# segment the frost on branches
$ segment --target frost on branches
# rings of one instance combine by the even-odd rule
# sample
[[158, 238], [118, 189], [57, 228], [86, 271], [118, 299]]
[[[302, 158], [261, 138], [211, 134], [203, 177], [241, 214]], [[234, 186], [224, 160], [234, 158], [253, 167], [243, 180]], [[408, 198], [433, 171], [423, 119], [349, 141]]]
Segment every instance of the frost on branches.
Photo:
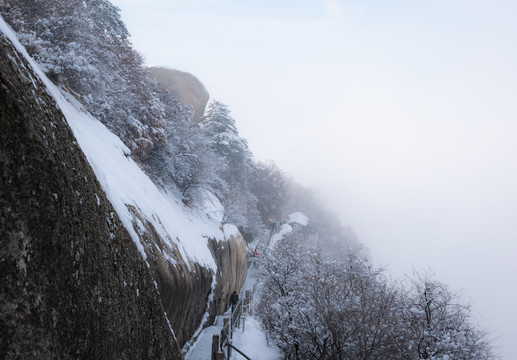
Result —
[[207, 142], [219, 161], [217, 171], [218, 181], [213, 183], [213, 190], [224, 206], [224, 212], [223, 223], [231, 223], [237, 225], [246, 240], [251, 240], [262, 231], [263, 226], [257, 206], [257, 198], [250, 187], [250, 177], [255, 166], [246, 140], [239, 135], [234, 119], [230, 115], [230, 111], [227, 105], [217, 101], [212, 101], [209, 105], [206, 113], [200, 125], [204, 132]]
[[236, 224], [247, 240], [251, 240], [264, 230], [264, 214], [274, 208], [279, 209], [282, 198], [268, 199], [265, 190], [249, 180], [254, 176], [267, 177], [252, 160], [252, 154], [245, 139], [239, 136], [234, 119], [230, 115], [228, 106], [216, 101], [212, 102], [202, 122], [196, 126], [189, 121], [192, 115], [191, 109], [183, 107], [176, 97], [153, 81], [143, 65], [141, 57], [131, 46], [127, 29], [120, 17], [119, 10], [107, 0], [0, 0], [0, 13], [17, 33], [22, 43], [54, 82], [67, 89], [83, 104], [86, 110], [101, 121], [130, 148], [131, 154], [150, 175], [166, 189], [174, 191], [189, 205], [198, 201], [202, 202], [207, 191], [216, 195], [223, 204], [225, 209], [223, 222]]
[[113, 132], [123, 140], [137, 157], [145, 159], [154, 145], [163, 143], [166, 139], [165, 122], [168, 113], [177, 113], [179, 103], [163, 105], [156, 93], [156, 86], [143, 66], [141, 57], [131, 46], [128, 32], [119, 15], [119, 9], [106, 0], [1, 0], [0, 10], [3, 17], [17, 32], [22, 43], [45, 70], [49, 77], [75, 94], [90, 113], [100, 120]]
[[406, 284], [389, 282], [382, 269], [373, 269], [360, 255], [360, 251], [342, 245], [338, 252], [335, 246], [329, 248], [310, 235], [307, 228], [297, 228], [277, 243], [271, 253], [266, 255], [260, 265], [263, 281], [258, 302], [258, 312], [263, 327], [268, 337], [285, 355], [286, 359], [300, 360], [305, 359], [405, 359], [409, 360], [430, 359], [434, 360], [455, 359], [460, 360], [495, 359], [486, 335], [473, 325], [469, 307], [459, 303], [460, 299], [449, 292], [445, 286], [427, 276], [418, 275]]
[[479, 330], [473, 325], [470, 305], [464, 303], [460, 296], [451, 292], [445, 285], [433, 279], [430, 272], [422, 274], [415, 274], [413, 278], [408, 280], [403, 289], [403, 300], [398, 313], [398, 318], [404, 326], [400, 327], [400, 337], [404, 341], [398, 345], [405, 354], [407, 359], [493, 359], [487, 334]]

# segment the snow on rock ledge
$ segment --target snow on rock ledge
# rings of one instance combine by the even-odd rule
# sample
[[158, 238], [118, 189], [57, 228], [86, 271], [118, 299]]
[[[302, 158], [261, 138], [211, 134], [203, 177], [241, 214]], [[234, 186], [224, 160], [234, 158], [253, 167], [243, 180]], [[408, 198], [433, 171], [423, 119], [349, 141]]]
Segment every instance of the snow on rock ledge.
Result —
[[295, 223], [299, 224], [303, 226], [307, 226], [308, 222], [308, 218], [303, 213], [299, 212], [296, 212], [289, 214], [287, 222], [290, 224]]
[[[68, 102], [62, 97], [60, 104], [75, 135], [88, 160], [92, 166], [107, 195], [141, 252], [145, 260], [146, 256], [141, 240], [143, 228], [141, 224], [140, 217], [152, 224], [166, 247], [172, 249], [174, 243], [185, 260], [192, 260], [212, 270], [216, 270], [215, 263], [207, 246], [207, 238], [225, 239], [220, 229], [218, 221], [199, 214], [189, 214], [181, 202], [169, 195], [162, 193], [150, 179], [128, 155], [129, 151], [119, 138], [112, 133], [99, 121], [83, 111], [79, 110], [79, 104], [75, 104], [70, 98]], [[173, 258], [167, 259], [174, 262]]]

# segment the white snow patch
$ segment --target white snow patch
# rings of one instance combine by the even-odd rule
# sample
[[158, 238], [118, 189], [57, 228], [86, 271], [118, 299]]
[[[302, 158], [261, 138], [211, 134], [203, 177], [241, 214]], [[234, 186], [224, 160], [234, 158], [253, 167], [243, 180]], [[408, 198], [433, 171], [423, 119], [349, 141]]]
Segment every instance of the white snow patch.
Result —
[[[145, 255], [139, 236], [135, 231], [133, 227], [134, 218], [127, 205], [133, 206], [142, 217], [153, 225], [164, 241], [175, 242], [185, 260], [192, 259], [207, 267], [216, 270], [216, 265], [207, 246], [207, 237], [222, 239], [223, 235], [219, 229], [220, 223], [198, 214], [187, 214], [183, 207], [167, 194], [162, 193], [132, 159], [126, 156], [129, 152], [126, 146], [100, 122], [87, 114], [76, 110], [70, 103], [59, 103], [62, 109], [66, 107], [70, 108], [70, 112], [65, 113], [70, 125], [107, 195], [122, 221], [140, 250], [145, 260]], [[142, 223], [138, 221], [139, 228], [143, 228]]]
[[201, 195], [203, 199], [202, 203], [199, 207], [200, 211], [208, 217], [208, 218], [221, 223], [223, 219], [224, 213], [224, 208], [220, 201], [219, 201], [215, 195], [208, 191], [204, 191]]
[[299, 212], [295, 212], [291, 214], [289, 214], [288, 218], [287, 223], [291, 224], [293, 223], [297, 223], [304, 226], [307, 226], [308, 222], [308, 218], [303, 213]]
[[169, 320], [166, 312], [164, 312], [164, 315], [170, 330], [172, 335], [175, 340], [177, 340], [176, 336], [172, 327]]
[[293, 230], [292, 226], [288, 224], [284, 224], [280, 227], [279, 231], [272, 236], [271, 239], [269, 246], [269, 249], [273, 249], [275, 245], [278, 241], [282, 239], [283, 236], [289, 233]]
[[223, 232], [225, 236], [226, 239], [228, 239], [233, 236], [234, 237], [236, 237], [241, 236], [241, 235], [237, 227], [238, 226], [236, 226], [232, 224], [224, 224], [223, 227]]

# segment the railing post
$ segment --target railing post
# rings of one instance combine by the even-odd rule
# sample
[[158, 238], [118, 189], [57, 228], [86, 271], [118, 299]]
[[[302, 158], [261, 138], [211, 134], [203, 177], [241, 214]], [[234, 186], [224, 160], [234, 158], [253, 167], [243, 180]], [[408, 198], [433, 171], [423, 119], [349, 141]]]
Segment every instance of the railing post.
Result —
[[246, 298], [244, 299], [243, 308], [242, 307], [244, 318], [243, 316], [242, 328], [242, 332], [246, 331], [245, 330], [245, 323], [248, 312], [249, 314], [250, 307], [249, 303], [250, 303], [249, 295], [249, 291], [247, 291], [246, 294]]
[[219, 336], [217, 335], [213, 335], [212, 346], [211, 356], [211, 360], [217, 360], [217, 355], [219, 352]]
[[244, 300], [243, 307], [243, 314], [246, 315], [248, 314], [249, 310], [250, 303], [250, 299], [249, 298], [245, 298]]
[[[236, 310], [237, 312], [235, 320], [236, 322], [236, 327], [239, 328], [240, 328], [240, 320], [242, 313], [242, 300], [237, 304], [237, 308]], [[234, 328], [235, 326], [235, 321], [234, 323]]]
[[230, 345], [232, 338], [232, 330], [233, 332], [232, 325], [233, 319], [233, 315], [232, 313], [230, 319], [226, 318], [223, 321], [223, 333], [225, 328], [227, 329], [226, 333], [225, 334], [225, 339], [227, 343], [227, 359], [230, 359], [231, 355], [231, 349]]
[[229, 319], [225, 318], [223, 320], [223, 327], [221, 331], [220, 344], [220, 348], [223, 352], [224, 354], [224, 343], [225, 341], [229, 342], [227, 330], [226, 332], [225, 329], [229, 328], [228, 323]]

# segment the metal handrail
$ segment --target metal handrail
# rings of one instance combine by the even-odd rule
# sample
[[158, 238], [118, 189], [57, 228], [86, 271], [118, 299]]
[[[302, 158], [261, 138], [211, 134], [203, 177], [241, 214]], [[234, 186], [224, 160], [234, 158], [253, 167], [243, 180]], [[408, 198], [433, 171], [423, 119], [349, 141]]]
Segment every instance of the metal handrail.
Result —
[[239, 349], [234, 346], [231, 342], [233, 334], [234, 325], [235, 323], [239, 324], [242, 313], [242, 309], [246, 307], [249, 312], [249, 303], [245, 306], [241, 298], [234, 307], [234, 311], [230, 314], [230, 321], [226, 323], [223, 327], [220, 333], [220, 340], [219, 347], [222, 349], [227, 346], [227, 354], [224, 356], [229, 360], [231, 356], [231, 349], [234, 349], [240, 354], [247, 359], [250, 360], [252, 359], [244, 353]]
[[228, 343], [228, 346], [234, 349], [235, 350], [244, 357], [248, 360], [253, 360], [249, 357], [236, 347], [230, 343]]

